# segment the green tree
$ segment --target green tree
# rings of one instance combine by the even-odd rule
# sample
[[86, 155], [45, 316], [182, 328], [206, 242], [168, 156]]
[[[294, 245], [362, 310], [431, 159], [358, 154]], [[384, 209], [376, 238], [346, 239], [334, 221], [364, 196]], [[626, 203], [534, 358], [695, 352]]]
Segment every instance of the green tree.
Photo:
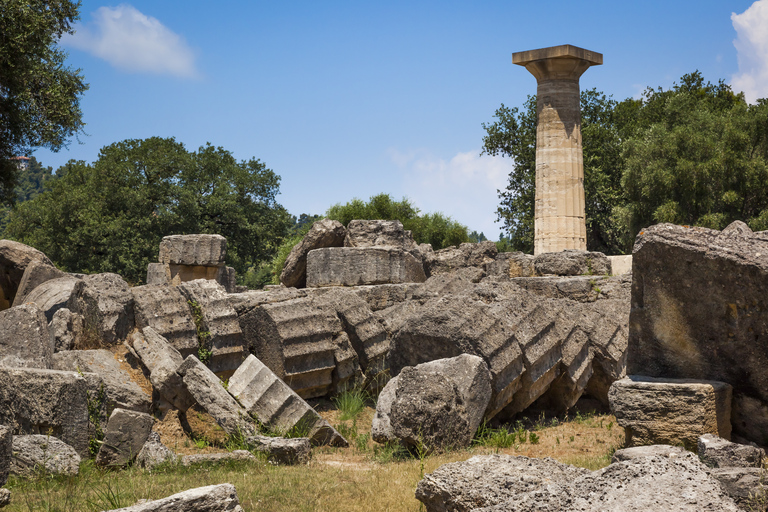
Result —
[[[32, 199], [50, 187], [51, 181], [55, 176], [51, 167], [44, 167], [37, 161], [35, 157], [30, 157], [28, 168], [19, 170], [17, 178], [17, 184], [14, 190], [15, 202], [23, 202]], [[0, 206], [0, 233], [4, 232], [8, 222], [11, 210], [10, 206]]]
[[18, 206], [13, 212], [5, 235], [43, 250], [54, 262], [69, 271], [92, 272], [116, 272], [132, 283], [141, 283], [145, 279], [147, 263], [157, 260], [158, 245], [162, 237], [170, 234], [217, 233], [228, 238], [227, 262], [242, 275], [248, 268], [269, 259], [291, 225], [290, 214], [274, 200], [279, 189], [279, 177], [258, 160], [238, 162], [224, 149], [207, 145], [194, 152], [189, 152], [173, 138], [154, 138], [140, 140], [127, 140], [104, 147], [93, 164], [71, 161], [59, 170], [50, 190]]
[[57, 151], [66, 145], [69, 138], [81, 131], [84, 125], [79, 103], [80, 97], [88, 87], [79, 70], [74, 70], [64, 65], [66, 54], [56, 44], [64, 33], [73, 33], [72, 25], [79, 17], [79, 3], [68, 0], [3, 0], [0, 10], [0, 203], [12, 204], [16, 196], [17, 167], [11, 157], [28, 153], [35, 147], [44, 147]]

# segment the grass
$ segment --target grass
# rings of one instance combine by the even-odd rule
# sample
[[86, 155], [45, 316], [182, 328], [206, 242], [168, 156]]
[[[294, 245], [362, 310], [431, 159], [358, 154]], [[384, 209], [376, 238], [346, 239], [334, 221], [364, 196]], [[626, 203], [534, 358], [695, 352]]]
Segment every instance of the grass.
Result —
[[475, 455], [497, 453], [535, 457], [552, 457], [562, 462], [596, 470], [607, 465], [615, 448], [623, 445], [623, 430], [615, 427], [615, 418], [607, 415], [581, 415], [569, 418], [523, 420], [511, 426], [492, 428], [486, 424], [471, 448], [435, 455], [415, 456], [395, 445], [385, 446], [373, 442], [370, 437], [370, 426], [374, 410], [368, 401], [351, 419], [339, 420], [349, 412], [332, 406], [321, 412], [325, 419], [338, 427], [345, 424], [350, 448], [321, 447], [313, 450], [313, 460], [309, 465], [288, 467], [269, 464], [261, 458], [257, 461], [234, 461], [218, 464], [204, 464], [191, 468], [169, 465], [150, 472], [134, 467], [119, 471], [103, 471], [86, 462], [82, 465], [81, 474], [75, 477], [62, 477], [40, 474], [36, 477], [24, 479], [12, 476], [6, 485], [12, 492], [12, 503], [2, 511], [91, 512], [133, 505], [138, 499], [158, 499], [190, 488], [227, 482], [235, 485], [244, 511], [330, 511], [349, 512], [363, 510], [402, 511], [419, 511], [421, 504], [414, 497], [415, 487], [422, 477], [446, 463], [466, 460]]

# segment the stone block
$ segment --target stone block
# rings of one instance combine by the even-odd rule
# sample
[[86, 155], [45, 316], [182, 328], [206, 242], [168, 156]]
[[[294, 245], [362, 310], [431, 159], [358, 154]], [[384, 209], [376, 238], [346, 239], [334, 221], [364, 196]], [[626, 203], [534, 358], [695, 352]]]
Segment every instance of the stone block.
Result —
[[258, 459], [250, 452], [246, 450], [235, 450], [231, 452], [213, 453], [195, 454], [183, 456], [180, 463], [184, 466], [189, 466], [197, 464], [212, 463], [218, 463], [236, 460], [242, 460], [257, 461]]
[[101, 273], [103, 274], [86, 275], [78, 282], [66, 307], [74, 313], [80, 314], [83, 318], [86, 329], [90, 327], [96, 330], [102, 343], [108, 345], [113, 345], [124, 341], [134, 326], [134, 300], [128, 285], [119, 275], [111, 273]]
[[632, 274], [632, 255], [616, 255], [612, 256], [607, 256], [611, 264], [611, 274], [615, 276], [619, 275]]
[[74, 372], [25, 368], [0, 368], [0, 424], [10, 426], [16, 434], [51, 434], [74, 448], [82, 458], [88, 455], [89, 431], [87, 396], [89, 388], [85, 378]]
[[768, 486], [766, 486], [766, 470], [761, 468], [744, 468], [726, 467], [724, 468], [714, 468], [709, 471], [709, 476], [718, 482], [727, 495], [739, 506], [740, 510], [762, 512], [768, 509]]
[[185, 357], [191, 354], [197, 354], [199, 345], [197, 331], [187, 299], [183, 296], [177, 286], [145, 285], [131, 288], [135, 303], [136, 326], [140, 329], [151, 327]]
[[224, 265], [227, 245], [226, 238], [220, 235], [202, 234], [193, 234], [189, 235], [176, 235], [166, 236], [161, 240], [158, 261], [165, 264], [200, 266], [211, 266], [216, 267]]
[[722, 438], [710, 434], [706, 434], [698, 438], [698, 454], [701, 461], [710, 467], [717, 468], [735, 467], [742, 468], [760, 468], [766, 455], [765, 450], [756, 446], [734, 443]]
[[12, 459], [13, 452], [12, 449], [12, 443], [13, 437], [12, 430], [9, 426], [0, 425], [0, 486], [4, 486], [9, 475]]
[[426, 278], [422, 264], [411, 254], [402, 250], [388, 247], [333, 247], [311, 250], [307, 257], [307, 287], [338, 286], [350, 286], [414, 282], [424, 282]]
[[470, 267], [476, 267], [482, 270], [488, 265], [493, 263], [498, 253], [495, 243], [490, 241], [485, 241], [478, 243], [463, 243], [457, 248], [453, 246], [432, 252], [426, 256], [424, 263], [427, 275], [430, 276], [453, 272], [461, 268]]
[[184, 511], [197, 512], [243, 512], [234, 485], [227, 483], [192, 489], [175, 494], [162, 499], [149, 501], [129, 507], [111, 510], [107, 512], [180, 512]]
[[236, 277], [236, 270], [232, 267], [223, 266], [219, 268], [215, 281], [221, 285], [227, 293], [235, 293], [237, 288]]
[[19, 284], [16, 295], [13, 302], [13, 306], [17, 306], [23, 304], [28, 294], [38, 286], [46, 281], [67, 276], [67, 274], [44, 260], [40, 259], [33, 259], [27, 266]]
[[307, 256], [310, 251], [317, 249], [331, 247], [343, 247], [347, 229], [338, 221], [327, 219], [322, 219], [315, 222], [312, 227], [299, 244], [293, 248], [286, 259], [279, 281], [287, 287], [305, 288], [307, 275]]
[[162, 464], [173, 464], [177, 462], [178, 458], [173, 451], [168, 448], [161, 441], [160, 436], [156, 431], [151, 431], [146, 441], [136, 457], [136, 464], [140, 467], [151, 470]]
[[170, 269], [168, 264], [148, 262], [146, 282], [147, 285], [170, 285]]
[[630, 461], [636, 459], [653, 456], [658, 457], [664, 457], [671, 458], [680, 457], [690, 452], [679, 446], [661, 445], [649, 445], [626, 448], [616, 450], [611, 459], [611, 463], [626, 461]]
[[107, 350], [98, 349], [94, 350], [74, 350], [58, 352], [53, 357], [53, 369], [64, 371], [96, 373], [104, 383], [107, 402], [107, 409], [120, 408], [149, 414], [151, 406], [151, 397], [140, 388], [131, 378], [129, 373], [121, 367], [114, 354]]
[[602, 253], [569, 249], [559, 252], [549, 252], [536, 255], [534, 259], [534, 266], [538, 275], [577, 276], [580, 275], [609, 275], [611, 272], [611, 264], [607, 257]]
[[154, 420], [149, 414], [117, 408], [111, 413], [106, 427], [103, 441], [95, 460], [96, 466], [109, 467], [122, 467], [132, 462], [141, 450], [149, 436]]
[[654, 444], [680, 444], [695, 451], [700, 436], [710, 433], [729, 440], [731, 433], [731, 399], [732, 387], [726, 383], [713, 381], [698, 381], [690, 379], [665, 379], [631, 375], [612, 384], [608, 396], [612, 413], [616, 416], [618, 424], [625, 428], [626, 446]]
[[409, 250], [413, 241], [411, 237], [407, 239], [402, 223], [398, 220], [351, 220], [347, 226], [346, 236], [344, 240], [344, 247], [377, 247], [386, 246]]
[[66, 307], [75, 291], [76, 286], [81, 280], [70, 276], [49, 280], [39, 285], [26, 296], [25, 302], [30, 303], [35, 303], [38, 307], [45, 315], [48, 322], [52, 320], [53, 316], [58, 310]]
[[11, 367], [51, 368], [54, 348], [54, 339], [48, 327], [48, 323], [42, 311], [34, 303], [30, 303], [8, 309], [0, 312], [0, 365]]
[[81, 458], [73, 447], [54, 437], [46, 435], [18, 435], [13, 437], [13, 458], [11, 466], [12, 474], [27, 476], [35, 476], [38, 471], [44, 470], [46, 474], [57, 475], [78, 475]]
[[503, 252], [497, 254], [494, 260], [485, 264], [486, 275], [491, 276], [497, 276], [501, 278], [508, 278], [531, 277], [536, 275], [534, 264], [534, 256], [519, 252]]
[[308, 438], [294, 438], [268, 437], [259, 435], [248, 438], [248, 443], [257, 450], [265, 454], [270, 462], [277, 464], [290, 465], [305, 464], [309, 462], [311, 456], [310, 447], [310, 442]]
[[74, 349], [78, 339], [82, 339], [84, 331], [83, 319], [81, 315], [73, 313], [68, 308], [61, 308], [55, 312], [52, 319], [48, 325], [49, 329], [54, 340], [54, 352], [59, 352]]
[[18, 242], [7, 240], [0, 240], [0, 310], [9, 309], [14, 303], [15, 297], [27, 266], [34, 261], [39, 261], [52, 267], [53, 263], [41, 252], [31, 247]]
[[176, 408], [183, 412], [194, 404], [194, 400], [185, 387], [182, 378], [176, 371], [184, 360], [180, 353], [164, 338], [151, 327], [146, 327], [141, 331], [135, 332], [131, 337], [132, 346], [144, 365], [148, 369], [150, 374], [149, 378], [155, 391]]

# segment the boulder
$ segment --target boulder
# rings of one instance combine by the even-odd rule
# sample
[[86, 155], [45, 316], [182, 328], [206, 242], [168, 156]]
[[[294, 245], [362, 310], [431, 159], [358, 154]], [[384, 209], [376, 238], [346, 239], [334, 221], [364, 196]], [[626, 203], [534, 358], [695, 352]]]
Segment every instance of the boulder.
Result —
[[124, 341], [134, 326], [134, 300], [128, 285], [119, 275], [111, 273], [96, 274], [84, 276], [77, 284], [67, 304], [67, 308], [83, 317], [85, 329], [93, 329], [98, 333], [98, 337], [103, 345], [113, 345]]
[[14, 303], [16, 294], [26, 268], [32, 261], [39, 261], [52, 267], [53, 263], [41, 252], [29, 246], [14, 241], [6, 240], [0, 240], [0, 310], [9, 309]]
[[347, 229], [336, 220], [324, 219], [314, 222], [312, 227], [299, 244], [293, 248], [286, 259], [279, 281], [288, 287], [305, 288], [307, 275], [307, 256], [310, 251], [317, 249], [331, 247], [343, 247]]
[[768, 331], [764, 327], [768, 321], [768, 297], [763, 293], [768, 283], [768, 239], [736, 228], [719, 231], [703, 228], [660, 224], [646, 229], [637, 236], [633, 253], [632, 310], [630, 321], [627, 372], [654, 377], [681, 378], [722, 381], [734, 386], [734, 396], [743, 395], [759, 401], [767, 407], [752, 410], [761, 416], [752, 416], [748, 423], [734, 422], [734, 433], [758, 443], [766, 444], [768, 437], [758, 436], [749, 428], [750, 423], [768, 425]]
[[151, 470], [160, 465], [165, 464], [173, 464], [177, 462], [178, 458], [173, 451], [168, 448], [161, 441], [160, 436], [156, 431], [151, 431], [146, 441], [139, 452], [135, 461], [138, 466], [148, 470]]
[[766, 470], [762, 468], [724, 467], [709, 470], [710, 477], [718, 482], [727, 495], [731, 497], [742, 510], [758, 512], [765, 512], [768, 508], [768, 488], [766, 484]]
[[230, 452], [215, 453], [197, 454], [188, 455], [181, 457], [181, 464], [184, 466], [189, 466], [197, 464], [203, 464], [218, 463], [236, 460], [242, 460], [257, 461], [257, 458], [253, 454], [246, 450], [235, 450]]
[[148, 439], [154, 420], [149, 414], [117, 408], [112, 411], [105, 429], [104, 438], [95, 460], [96, 466], [109, 467], [122, 467], [132, 462], [136, 457]]
[[136, 326], [140, 329], [151, 327], [185, 357], [191, 354], [198, 354], [199, 343], [196, 326], [187, 300], [177, 286], [149, 285], [131, 288], [135, 303], [135, 310]]
[[346, 230], [346, 235], [344, 242], [344, 247], [376, 247], [387, 246], [407, 250], [411, 249], [413, 242], [412, 237], [406, 237], [406, 232], [403, 227], [402, 223], [398, 220], [351, 220], [348, 224]]
[[611, 463], [626, 461], [652, 456], [673, 458], [682, 456], [690, 452], [681, 447], [661, 444], [657, 445], [646, 445], [620, 449], [615, 451], [611, 459]]
[[383, 399], [382, 408], [378, 404], [372, 427], [376, 439], [398, 440], [407, 447], [413, 449], [441, 450], [448, 447], [461, 448], [469, 446], [474, 435], [482, 420], [491, 397], [491, 376], [486, 364], [480, 357], [464, 354], [453, 358], [434, 361], [403, 369], [398, 376], [390, 380], [382, 393]]
[[122, 368], [112, 352], [102, 349], [94, 350], [73, 350], [58, 352], [53, 356], [53, 369], [65, 371], [96, 373], [104, 383], [107, 402], [107, 409], [119, 408], [146, 413], [150, 413], [151, 403], [151, 397], [138, 386], [131, 378], [130, 374]]
[[227, 246], [226, 238], [220, 235], [202, 234], [192, 234], [190, 235], [173, 235], [163, 237], [160, 244], [158, 261], [163, 264], [168, 264], [198, 266], [212, 266], [216, 267], [224, 265]]
[[503, 252], [497, 254], [493, 260], [485, 264], [485, 272], [487, 276], [502, 279], [526, 277], [532, 277], [536, 275], [536, 271], [534, 265], [534, 256], [519, 252]]
[[59, 278], [51, 279], [40, 284], [25, 297], [25, 302], [30, 303], [35, 303], [41, 311], [45, 314], [47, 322], [52, 321], [54, 314], [59, 310], [66, 307], [72, 297], [76, 286], [81, 280], [72, 276], [66, 276]]
[[12, 444], [13, 436], [11, 428], [0, 424], [0, 486], [4, 485], [8, 478], [12, 461], [13, 450], [12, 449]]
[[501, 503], [520, 494], [535, 491], [553, 485], [563, 486], [579, 477], [589, 474], [588, 470], [560, 463], [550, 458], [538, 459], [495, 454], [474, 456], [465, 461], [443, 464], [435, 471], [426, 475], [419, 483], [416, 490], [416, 499], [423, 503], [427, 512], [467, 512]]
[[111, 510], [106, 512], [230, 512], [243, 512], [235, 488], [232, 484], [225, 483], [187, 490], [159, 500], [148, 501], [129, 507]]
[[61, 308], [54, 313], [53, 317], [48, 326], [54, 341], [54, 352], [58, 352], [75, 349], [75, 345], [78, 339], [82, 339], [84, 328], [82, 315], [72, 313], [68, 308]]
[[253, 422], [248, 413], [227, 391], [217, 376], [194, 356], [190, 354], [176, 371], [183, 377], [184, 385], [200, 407], [213, 417], [226, 433], [232, 436], [241, 436], [245, 437], [254, 435], [255, 429]]
[[13, 459], [11, 465], [11, 472], [16, 475], [33, 476], [40, 472], [52, 475], [78, 475], [81, 458], [75, 449], [57, 438], [46, 435], [18, 435], [13, 437]]
[[295, 465], [308, 463], [311, 457], [310, 442], [308, 438], [293, 438], [271, 437], [256, 435], [247, 438], [248, 444], [266, 455], [269, 461], [274, 464]]
[[315, 249], [307, 255], [306, 286], [311, 287], [372, 285], [377, 284], [416, 282], [424, 282], [426, 278], [422, 264], [411, 253], [392, 247], [331, 247], [329, 248]]
[[579, 275], [611, 275], [611, 264], [605, 254], [598, 252], [591, 252], [571, 249], [558, 252], [543, 253], [536, 255], [534, 259], [534, 266], [538, 275], [578, 276]]
[[38, 286], [46, 281], [67, 276], [66, 273], [58, 269], [45, 260], [41, 259], [33, 259], [27, 266], [19, 284], [16, 295], [13, 302], [13, 306], [17, 306], [23, 304], [28, 294]]
[[229, 379], [228, 390], [244, 406], [248, 413], [257, 418], [259, 422], [278, 432], [302, 431], [311, 441], [313, 445], [348, 446], [347, 441], [304, 400], [253, 355], [249, 355], [243, 363]]
[[184, 361], [180, 353], [164, 338], [151, 327], [145, 327], [142, 331], [137, 331], [131, 336], [132, 346], [144, 365], [149, 371], [149, 378], [154, 390], [175, 407], [183, 412], [193, 405], [195, 401], [184, 386], [182, 378], [176, 371]]
[[728, 439], [731, 433], [730, 412], [731, 386], [722, 382], [685, 379], [663, 379], [631, 375], [612, 384], [608, 395], [612, 413], [616, 416], [618, 424], [625, 428], [626, 446], [653, 444], [680, 444], [692, 450], [696, 449], [699, 436], [709, 433]]
[[489, 264], [493, 263], [498, 253], [495, 243], [490, 241], [486, 241], [478, 243], [463, 243], [457, 248], [453, 246], [429, 253], [423, 262], [428, 276], [433, 276], [441, 274], [453, 272], [461, 268], [468, 267], [476, 267], [482, 270]]
[[48, 323], [43, 313], [34, 303], [30, 303], [8, 309], [0, 312], [0, 365], [12, 367], [51, 368], [54, 348], [54, 340], [48, 327]]
[[242, 362], [247, 354], [247, 346], [245, 346], [237, 315], [228, 301], [226, 292], [223, 287], [214, 281], [198, 279], [193, 281], [182, 283], [178, 288], [191, 306], [195, 320], [199, 325], [199, 331], [208, 333], [209, 337], [206, 349], [210, 351], [210, 359], [206, 364], [216, 373], [233, 372]]
[[765, 450], [756, 446], [734, 443], [722, 438], [710, 434], [706, 434], [698, 438], [698, 453], [699, 457], [703, 463], [710, 467], [717, 468], [760, 468], [766, 456]]
[[88, 405], [88, 385], [84, 376], [74, 372], [26, 368], [0, 368], [0, 424], [10, 426], [15, 433], [37, 434], [51, 434], [74, 448], [81, 457], [88, 456], [89, 434]]

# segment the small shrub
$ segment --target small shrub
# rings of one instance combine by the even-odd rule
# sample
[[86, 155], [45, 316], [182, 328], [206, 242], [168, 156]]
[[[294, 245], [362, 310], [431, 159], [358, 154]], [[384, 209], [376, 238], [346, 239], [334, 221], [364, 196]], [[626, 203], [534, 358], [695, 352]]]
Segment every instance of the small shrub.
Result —
[[356, 386], [351, 389], [344, 391], [331, 399], [338, 409], [340, 413], [339, 419], [342, 421], [353, 420], [361, 413], [370, 397], [369, 393], [360, 386]]
[[211, 341], [211, 333], [205, 329], [204, 320], [201, 307], [197, 301], [189, 300], [188, 303], [193, 314], [193, 318], [197, 332], [198, 346], [197, 356], [200, 361], [207, 366], [212, 358]]

